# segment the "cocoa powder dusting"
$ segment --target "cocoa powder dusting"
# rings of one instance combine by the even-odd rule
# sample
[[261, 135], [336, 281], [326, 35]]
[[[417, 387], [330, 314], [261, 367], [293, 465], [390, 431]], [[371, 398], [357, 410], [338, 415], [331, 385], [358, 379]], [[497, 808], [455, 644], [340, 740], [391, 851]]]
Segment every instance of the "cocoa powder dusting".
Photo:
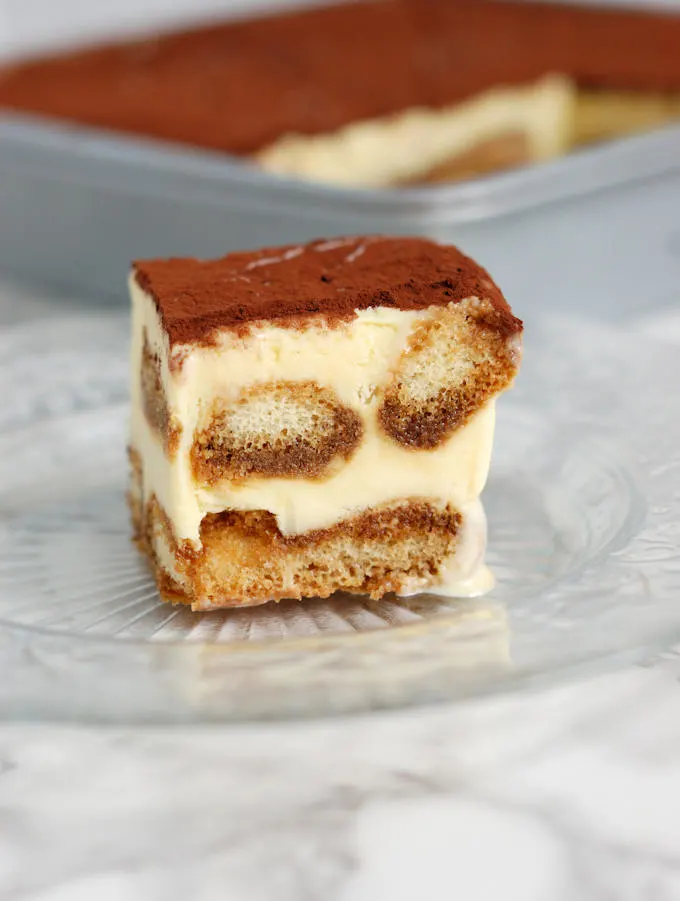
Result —
[[311, 317], [322, 317], [327, 324], [352, 318], [357, 310], [386, 305], [402, 310], [420, 310], [435, 305], [444, 305], [474, 296], [489, 299], [498, 313], [498, 327], [507, 332], [520, 331], [522, 327], [488, 273], [456, 248], [417, 238], [395, 238], [371, 236], [313, 241], [305, 246], [290, 246], [229, 255], [219, 260], [173, 259], [135, 262], [134, 267], [137, 282], [154, 300], [171, 344], [210, 343], [215, 329], [226, 328], [244, 332], [256, 322], [273, 322], [295, 328]]
[[680, 18], [674, 10], [585, 8], [577, 5], [473, 0], [376, 0], [341, 4], [219, 24], [7, 65], [0, 79], [0, 106], [110, 129], [239, 154], [252, 154], [289, 133], [309, 135], [332, 132], [350, 122], [387, 116], [412, 107], [438, 108], [458, 102], [495, 86], [526, 84], [552, 72], [571, 76], [579, 86], [606, 89], [668, 91], [680, 89]]

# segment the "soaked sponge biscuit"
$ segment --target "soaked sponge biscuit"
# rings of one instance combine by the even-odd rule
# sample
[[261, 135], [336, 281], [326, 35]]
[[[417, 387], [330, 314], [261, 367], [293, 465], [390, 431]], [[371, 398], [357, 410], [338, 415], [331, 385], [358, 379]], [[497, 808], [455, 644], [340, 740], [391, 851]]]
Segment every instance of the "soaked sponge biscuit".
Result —
[[361, 440], [362, 424], [358, 414], [340, 402], [331, 389], [321, 387], [313, 382], [283, 382], [276, 384], [259, 384], [245, 389], [232, 404], [217, 399], [210, 412], [208, 424], [197, 431], [192, 449], [192, 462], [194, 475], [200, 483], [209, 485], [224, 479], [241, 480], [253, 476], [266, 477], [318, 478], [327, 473], [336, 459], [348, 461]]
[[[416, 500], [402, 502], [359, 514], [330, 528], [290, 537], [281, 533], [273, 516], [266, 511], [230, 512], [207, 515], [201, 526], [202, 550], [198, 553], [177, 546], [166, 517], [156, 498], [152, 498], [147, 508], [144, 521], [134, 523], [143, 534], [146, 550], [165, 573], [164, 594], [174, 601], [187, 601], [192, 597], [202, 599], [192, 604], [197, 611], [215, 607], [259, 605], [273, 597], [299, 598], [312, 596], [326, 597], [338, 590], [381, 598], [387, 592], [407, 591], [410, 585], [425, 583], [455, 551], [462, 516], [455, 509]], [[174, 561], [171, 572], [165, 561], [171, 556]]]
[[178, 425], [171, 416], [162, 380], [161, 365], [161, 359], [159, 353], [153, 350], [145, 330], [143, 337], [140, 371], [140, 390], [143, 407], [146, 418], [152, 429], [156, 430], [161, 437], [169, 454], [173, 454], [177, 448], [180, 432]]
[[492, 397], [510, 384], [516, 372], [519, 355], [519, 344], [509, 340], [504, 324], [505, 313], [486, 300], [470, 298], [437, 311], [415, 328], [408, 345], [400, 357], [378, 411], [381, 428], [392, 440], [410, 448], [431, 449], [443, 443]]

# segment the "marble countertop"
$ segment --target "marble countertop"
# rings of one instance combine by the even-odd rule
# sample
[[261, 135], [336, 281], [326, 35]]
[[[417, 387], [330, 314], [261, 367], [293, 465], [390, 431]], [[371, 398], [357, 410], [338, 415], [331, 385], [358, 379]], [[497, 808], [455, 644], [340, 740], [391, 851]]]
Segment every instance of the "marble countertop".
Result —
[[9, 725], [0, 728], [0, 896], [5, 901], [115, 901], [172, 901], [341, 899], [345, 901], [467, 899], [669, 901], [680, 897], [680, 656], [669, 655], [648, 668], [639, 668], [533, 694], [405, 713], [306, 723], [186, 730], [94, 729]]
[[[188, 729], [81, 728], [19, 723], [0, 725], [0, 900], [5, 901], [243, 901], [375, 901], [379, 899], [550, 901], [669, 901], [680, 897], [680, 652], [671, 651], [642, 665], [552, 689], [420, 710], [313, 722]], [[47, 310], [36, 297], [5, 293], [0, 301], [0, 325], [13, 328]], [[680, 311], [674, 309], [635, 324], [638, 331], [680, 342]]]

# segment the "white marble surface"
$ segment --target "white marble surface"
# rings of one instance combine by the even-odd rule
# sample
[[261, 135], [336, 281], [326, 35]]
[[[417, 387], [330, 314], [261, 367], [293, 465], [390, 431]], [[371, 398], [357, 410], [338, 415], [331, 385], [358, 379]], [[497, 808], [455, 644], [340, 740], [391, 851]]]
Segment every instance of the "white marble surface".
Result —
[[[479, 901], [669, 901], [680, 898], [680, 653], [669, 652], [641, 666], [549, 690], [423, 710], [314, 722], [202, 729], [100, 729], [17, 723], [0, 725], [0, 900], [5, 901], [249, 901], [403, 901]], [[7, 288], [0, 290], [0, 327], [23, 328], [35, 316], [58, 315], [61, 308]], [[637, 331], [664, 340], [680, 340], [680, 308], [674, 307], [632, 324]]]
[[314, 723], [183, 731], [104, 730], [11, 725], [0, 730], [0, 896], [6, 901], [108, 901], [116, 899], [330, 901], [476, 899], [666, 901], [680, 897], [680, 660], [669, 659], [649, 669], [642, 668], [540, 693], [417, 712]]

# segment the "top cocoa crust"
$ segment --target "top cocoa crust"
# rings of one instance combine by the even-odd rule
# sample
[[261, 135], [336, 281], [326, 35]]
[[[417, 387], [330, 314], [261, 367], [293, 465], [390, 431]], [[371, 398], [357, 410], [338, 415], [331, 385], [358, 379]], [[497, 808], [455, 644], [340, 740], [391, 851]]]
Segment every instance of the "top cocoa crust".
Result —
[[382, 305], [408, 311], [456, 303], [473, 296], [488, 299], [496, 312], [493, 327], [508, 336], [522, 330], [521, 322], [513, 316], [507, 302], [487, 272], [453, 246], [444, 246], [425, 239], [372, 236], [319, 240], [303, 245], [234, 253], [218, 260], [175, 259], [135, 262], [135, 278], [142, 289], [153, 297], [171, 345], [212, 342], [216, 329], [246, 330], [257, 322], [293, 326], [317, 318], [330, 325], [354, 317], [355, 311]]

